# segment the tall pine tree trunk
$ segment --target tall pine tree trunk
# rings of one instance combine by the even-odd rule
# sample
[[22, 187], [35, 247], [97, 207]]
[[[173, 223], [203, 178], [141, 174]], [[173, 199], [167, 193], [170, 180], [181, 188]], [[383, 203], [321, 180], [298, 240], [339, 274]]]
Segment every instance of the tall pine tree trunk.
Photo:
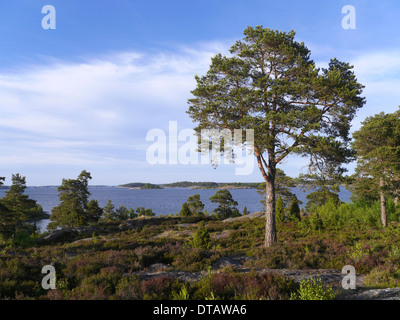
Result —
[[275, 185], [274, 187], [275, 181], [275, 170], [272, 170], [272, 174], [269, 173], [266, 180], [266, 214], [265, 237], [265, 247], [269, 247], [277, 242], [277, 235], [275, 217]]
[[381, 186], [380, 195], [381, 213], [381, 222], [383, 227], [386, 227], [387, 225], [387, 215], [386, 204], [386, 200], [385, 195], [383, 189], [384, 185], [384, 181], [383, 178], [380, 178], [380, 188]]

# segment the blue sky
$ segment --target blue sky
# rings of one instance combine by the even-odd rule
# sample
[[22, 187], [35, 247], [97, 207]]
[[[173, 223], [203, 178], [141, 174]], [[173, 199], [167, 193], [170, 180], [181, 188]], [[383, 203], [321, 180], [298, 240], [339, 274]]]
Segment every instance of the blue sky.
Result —
[[[285, 31], [295, 30], [297, 41], [304, 41], [311, 51], [313, 60], [322, 68], [334, 57], [353, 64], [359, 81], [366, 86], [364, 93], [367, 103], [353, 122], [353, 130], [357, 129], [365, 118], [380, 112], [394, 112], [400, 104], [400, 2], [395, 0], [302, 1], [208, 0], [196, 1], [66, 0], [13, 0], [0, 3], [0, 176], [5, 176], [10, 183], [11, 174], [17, 172], [27, 177], [27, 185], [58, 185], [62, 178], [75, 178], [84, 168], [93, 174], [92, 184], [114, 185], [137, 181], [159, 183], [187, 180], [196, 181], [263, 181], [256, 166], [252, 175], [237, 176], [233, 165], [222, 165], [215, 169], [210, 165], [185, 165], [179, 164], [151, 165], [146, 160], [146, 150], [153, 143], [145, 140], [150, 129], [160, 128], [168, 134], [168, 121], [177, 121], [179, 130], [193, 128], [193, 123], [186, 113], [190, 91], [195, 88], [194, 76], [204, 74], [207, 70], [212, 56], [219, 52], [225, 53], [236, 40], [241, 39], [246, 26], [262, 25], [269, 28]], [[56, 10], [56, 30], [42, 29], [42, 8], [46, 5], [53, 5]], [[351, 4], [356, 10], [356, 30], [342, 29], [342, 8]], [[290, 175], [297, 176], [308, 162], [304, 159], [288, 158], [281, 167]]]

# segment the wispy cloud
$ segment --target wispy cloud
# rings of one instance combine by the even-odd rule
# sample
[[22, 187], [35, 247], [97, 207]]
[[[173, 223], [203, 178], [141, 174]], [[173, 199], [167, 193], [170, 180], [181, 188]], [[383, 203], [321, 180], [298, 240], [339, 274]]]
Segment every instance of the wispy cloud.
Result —
[[354, 130], [359, 129], [361, 122], [367, 117], [382, 112], [388, 113], [396, 111], [400, 103], [400, 59], [399, 50], [386, 50], [359, 54], [352, 59], [351, 64], [353, 64], [355, 73], [358, 79], [365, 87], [363, 94], [366, 98], [367, 102], [366, 106], [359, 112], [353, 127]]
[[204, 73], [208, 68], [212, 56], [225, 45], [211, 42], [190, 48], [185, 46], [173, 52], [146, 53], [142, 52], [121, 52], [96, 57], [84, 58], [80, 61], [68, 62], [51, 59], [49, 64], [31, 66], [19, 72], [0, 74], [0, 137], [3, 147], [0, 162], [4, 165], [21, 164], [32, 165], [36, 164], [75, 165], [95, 164], [107, 166], [132, 164], [131, 158], [136, 158], [136, 163], [145, 161], [144, 145], [147, 131], [154, 128], [166, 127], [169, 120], [178, 120], [183, 125], [192, 124], [185, 112], [187, 108], [187, 100], [195, 86], [194, 75]]
[[[0, 141], [2, 148], [0, 160], [3, 170], [2, 175], [14, 173], [16, 167], [24, 169], [23, 174], [40, 178], [40, 170], [52, 164], [63, 171], [68, 167], [93, 166], [104, 179], [110, 179], [111, 175], [120, 177], [134, 173], [145, 175], [159, 169], [166, 181], [168, 173], [162, 168], [151, 167], [145, 162], [146, 146], [146, 133], [153, 128], [167, 129], [169, 120], [177, 120], [180, 129], [192, 126], [192, 122], [185, 113], [190, 92], [195, 87], [194, 74], [203, 75], [210, 65], [210, 58], [219, 51], [227, 55], [230, 43], [221, 41], [177, 48], [173, 51], [156, 53], [127, 51], [92, 57], [85, 57], [78, 61], [63, 61], [52, 58], [44, 65], [34, 65], [14, 73], [0, 73]], [[368, 101], [367, 106], [359, 112], [354, 126], [354, 130], [365, 117], [382, 111], [393, 112], [400, 103], [400, 57], [395, 50], [355, 55], [351, 62], [355, 67], [355, 72], [360, 82], [366, 86], [364, 93]], [[304, 165], [304, 162], [287, 162], [288, 174], [297, 175]], [[195, 172], [201, 172], [200, 168], [190, 168]], [[323, 48], [324, 53], [330, 48]], [[321, 60], [321, 64], [328, 63]]]

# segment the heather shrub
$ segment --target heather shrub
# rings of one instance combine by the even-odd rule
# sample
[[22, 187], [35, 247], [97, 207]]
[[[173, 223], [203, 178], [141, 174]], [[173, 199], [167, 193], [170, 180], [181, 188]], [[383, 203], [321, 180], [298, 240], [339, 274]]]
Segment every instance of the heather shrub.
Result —
[[129, 250], [118, 251], [112, 250], [101, 251], [80, 255], [67, 263], [65, 268], [63, 271], [66, 276], [71, 278], [84, 279], [100, 272], [101, 269], [113, 266], [121, 273], [138, 270], [138, 257], [133, 251]]
[[108, 296], [113, 295], [120, 280], [123, 273], [118, 272], [116, 265], [110, 267], [102, 268], [99, 273], [90, 277], [83, 279], [82, 283], [83, 287], [86, 284], [100, 287], [101, 286], [104, 293]]
[[203, 270], [205, 269], [214, 262], [220, 257], [218, 254], [212, 254], [197, 248], [183, 248], [180, 252], [176, 254], [175, 259], [172, 263], [173, 266], [178, 269], [184, 271], [193, 272]]
[[289, 300], [291, 293], [298, 289], [298, 285], [291, 279], [287, 279], [281, 276], [273, 274], [261, 274], [263, 275], [249, 273], [243, 276], [244, 291], [241, 298], [252, 300], [256, 299], [269, 300]]
[[173, 292], [179, 291], [180, 287], [179, 281], [172, 277], [166, 276], [162, 276], [144, 280], [141, 281], [142, 300], [173, 300]]
[[140, 279], [133, 275], [129, 275], [131, 276], [125, 276], [121, 278], [117, 285], [115, 289], [115, 292], [114, 299], [121, 300], [138, 300], [142, 299], [142, 294], [141, 290]]
[[84, 281], [78, 286], [73, 289], [69, 292], [65, 293], [66, 299], [71, 300], [104, 300], [108, 299], [109, 295], [105, 293], [104, 288], [102, 285], [92, 283], [89, 281]]
[[261, 274], [251, 273], [245, 274], [233, 272], [223, 272], [219, 273], [210, 273], [199, 281], [193, 285], [194, 289], [194, 299], [233, 300], [238, 299], [253, 300], [257, 299], [274, 300], [285, 300], [290, 298], [291, 293], [297, 289], [296, 283], [292, 280], [287, 279], [283, 277], [272, 274]]
[[31, 280], [23, 280], [7, 279], [0, 282], [0, 299], [14, 299], [21, 294], [25, 296], [32, 297], [38, 297], [45, 292], [41, 287], [39, 282]]
[[364, 281], [366, 286], [376, 288], [383, 288], [400, 287], [400, 270], [399, 266], [391, 263], [389, 263], [384, 265], [380, 265], [372, 269], [369, 274], [365, 275]]

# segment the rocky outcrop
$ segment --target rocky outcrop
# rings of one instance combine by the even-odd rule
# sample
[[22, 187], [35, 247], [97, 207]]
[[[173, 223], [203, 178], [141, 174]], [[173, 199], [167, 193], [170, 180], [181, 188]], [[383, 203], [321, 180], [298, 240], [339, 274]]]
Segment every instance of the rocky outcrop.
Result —
[[365, 289], [350, 291], [345, 293], [338, 299], [342, 300], [400, 300], [400, 288], [387, 288], [385, 289]]
[[70, 240], [72, 238], [71, 237], [83, 235], [91, 235], [92, 233], [100, 230], [99, 226], [83, 226], [81, 227], [69, 228], [58, 230], [55, 231], [49, 234], [45, 235], [41, 238], [41, 241], [46, 242], [52, 242], [66, 240], [66, 239]]
[[255, 212], [257, 213], [253, 213], [246, 215], [232, 218], [228, 218], [224, 220], [222, 221], [224, 222], [230, 222], [239, 220], [243, 220], [250, 219], [258, 217], [263, 217], [265, 213], [263, 212]]

